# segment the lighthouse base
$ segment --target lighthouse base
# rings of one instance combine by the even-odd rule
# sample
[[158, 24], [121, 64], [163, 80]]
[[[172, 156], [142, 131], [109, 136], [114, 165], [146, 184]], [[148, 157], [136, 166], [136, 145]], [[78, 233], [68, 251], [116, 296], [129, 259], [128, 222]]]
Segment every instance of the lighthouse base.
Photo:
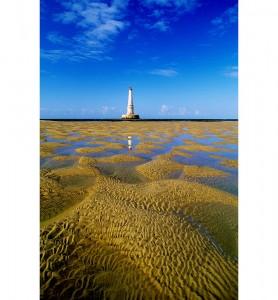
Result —
[[139, 115], [133, 114], [125, 114], [120, 117], [124, 120], [133, 120], [140, 119]]

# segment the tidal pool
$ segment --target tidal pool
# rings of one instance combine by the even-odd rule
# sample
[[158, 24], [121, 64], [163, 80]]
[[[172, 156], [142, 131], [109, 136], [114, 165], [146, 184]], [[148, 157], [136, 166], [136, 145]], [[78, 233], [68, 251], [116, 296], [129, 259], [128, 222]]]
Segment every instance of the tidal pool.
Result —
[[[98, 122], [86, 122], [90, 130], [90, 134], [83, 138], [73, 142], [70, 138], [60, 139], [56, 139], [46, 134], [45, 137], [47, 142], [65, 143], [65, 147], [60, 147], [55, 150], [54, 155], [41, 159], [41, 167], [46, 167], [53, 168], [73, 165], [74, 161], [70, 159], [71, 156], [81, 155], [99, 158], [112, 156], [117, 154], [134, 155], [141, 157], [148, 161], [155, 159], [158, 155], [170, 153], [179, 146], [180, 153], [173, 153], [172, 160], [185, 164], [201, 166], [208, 166], [228, 172], [229, 176], [225, 178], [216, 178], [212, 179], [200, 178], [196, 180], [221, 189], [237, 194], [237, 181], [238, 175], [237, 168], [232, 168], [221, 163], [226, 159], [237, 160], [237, 145], [230, 144], [213, 132], [213, 128], [211, 128], [211, 132], [207, 131], [205, 136], [201, 138], [193, 133], [188, 133], [188, 129], [185, 122], [181, 122], [179, 131], [173, 133], [169, 132], [165, 134], [162, 127], [155, 131], [156, 126], [141, 123], [137, 122], [138, 128], [133, 125], [129, 135], [128, 129], [130, 124], [119, 122], [118, 131], [116, 130], [117, 126], [115, 122], [110, 125], [113, 129], [113, 137], [110, 134], [108, 126], [106, 135], [98, 136], [98, 128], [103, 126]], [[64, 124], [68, 131], [68, 137], [80, 137], [84, 129], [80, 128], [80, 132], [70, 130], [71, 126], [65, 121]], [[69, 156], [68, 160], [60, 161], [55, 161], [55, 155], [63, 155]], [[194, 142], [194, 151], [186, 150], [186, 146], [187, 142]], [[132, 169], [135, 165], [127, 163], [123, 166], [128, 169], [133, 173]], [[202, 151], [202, 145], [211, 147], [212, 151]], [[111, 167], [117, 175], [117, 161]], [[121, 171], [123, 167], [122, 162], [118, 162], [118, 167]], [[191, 157], [184, 156], [183, 152], [191, 154]], [[109, 172], [109, 166], [105, 165], [105, 170]], [[225, 127], [222, 134], [228, 134]], [[123, 128], [126, 129], [126, 134], [122, 134]], [[87, 150], [81, 154], [77, 152], [83, 150]], [[235, 125], [233, 121], [227, 124]], [[178, 172], [174, 177], [179, 178]], [[169, 122], [169, 128], [171, 126], [173, 122]], [[200, 124], [195, 121], [197, 127]], [[101, 162], [98, 167], [102, 168]], [[145, 131], [147, 127], [149, 131]], [[237, 134], [236, 130], [233, 134]], [[155, 138], [151, 137], [155, 134]], [[126, 128], [122, 125], [126, 125]]]
[[41, 121], [41, 299], [50, 299], [128, 299], [237, 299], [237, 203], [238, 183], [237, 122], [188, 122], [184, 121], [122, 122], [97, 121], [93, 122], [69, 122]]

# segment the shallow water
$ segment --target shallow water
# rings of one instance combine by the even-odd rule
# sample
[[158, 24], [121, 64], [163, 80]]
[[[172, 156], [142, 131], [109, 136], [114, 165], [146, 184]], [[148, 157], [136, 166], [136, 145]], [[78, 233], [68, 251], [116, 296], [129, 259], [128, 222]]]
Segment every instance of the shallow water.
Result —
[[[82, 156], [97, 157], [95, 158], [107, 157], [118, 154], [135, 155], [145, 159], [147, 161], [153, 160], [156, 156], [169, 153], [174, 147], [185, 145], [187, 141], [222, 149], [227, 151], [210, 152], [196, 151], [184, 151], [193, 155], [190, 157], [186, 157], [178, 155], [174, 155], [173, 160], [186, 165], [206, 166], [229, 172], [229, 176], [218, 178], [199, 178], [195, 181], [203, 183], [237, 195], [238, 191], [238, 172], [237, 168], [232, 168], [221, 165], [221, 159], [210, 157], [212, 155], [220, 156], [229, 159], [237, 160], [238, 156], [238, 149], [237, 145], [228, 143], [224, 144], [214, 144], [224, 140], [213, 133], [206, 134], [201, 138], [197, 137], [192, 134], [188, 133], [188, 128], [184, 127], [182, 134], [170, 137], [162, 133], [157, 134], [155, 127], [152, 131], [146, 132], [144, 137], [137, 135], [132, 135], [130, 139], [131, 143], [128, 143], [128, 136], [124, 137], [115, 131], [113, 136], [103, 137], [96, 139], [93, 133], [91, 137], [87, 137], [78, 141], [70, 141], [66, 139], [56, 139], [46, 134], [46, 142], [62, 142], [68, 145], [55, 150], [55, 155], [77, 156], [81, 154], [75, 151], [79, 148], [88, 147], [95, 148], [106, 144], [106, 142], [124, 145], [123, 149], [111, 149], [108, 147], [103, 151], [95, 153], [83, 153]], [[102, 169], [105, 174], [113, 174], [120, 177], [123, 181], [130, 182], [142, 181], [139, 175], [135, 176], [134, 167], [141, 163], [115, 163], [101, 164], [97, 164]], [[74, 165], [74, 160], [56, 161], [50, 157], [41, 159], [41, 167], [56, 168], [70, 166]], [[162, 148], [153, 149], [149, 150], [149, 153], [139, 152], [135, 148], [142, 143], [155, 144]], [[69, 133], [69, 136], [79, 137], [80, 133], [75, 130]], [[180, 172], [174, 172], [171, 178], [180, 178]], [[123, 173], [127, 174], [128, 172], [134, 176], [123, 176]], [[159, 137], [151, 138], [155, 133]]]

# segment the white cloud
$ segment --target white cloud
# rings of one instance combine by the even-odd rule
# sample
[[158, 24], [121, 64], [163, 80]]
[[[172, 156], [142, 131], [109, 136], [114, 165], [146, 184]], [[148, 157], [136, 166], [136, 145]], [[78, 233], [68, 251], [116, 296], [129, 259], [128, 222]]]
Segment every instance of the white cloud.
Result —
[[[122, 18], [127, 7], [128, 1], [118, 0], [112, 1], [111, 5], [103, 2], [83, 0], [73, 0], [66, 2], [62, 2], [62, 6], [64, 7], [64, 11], [55, 15], [53, 20], [65, 24], [72, 24], [76, 27], [78, 34], [71, 36], [70, 44], [67, 45], [67, 50], [59, 49], [42, 50], [42, 57], [55, 61], [62, 59], [68, 59], [76, 61], [90, 58], [100, 60], [107, 59], [106, 52], [107, 44], [113, 41], [118, 34], [128, 26], [128, 22]], [[65, 41], [62, 36], [57, 33], [49, 33], [47, 37], [48, 40], [55, 44], [63, 44]]]
[[54, 62], [58, 60], [63, 56], [65, 56], [72, 57], [73, 53], [73, 52], [69, 50], [55, 49], [45, 50], [47, 49], [41, 49], [40, 53], [41, 57], [52, 61]]
[[221, 36], [230, 28], [232, 24], [236, 24], [238, 20], [238, 4], [235, 4], [235, 5], [229, 8], [222, 13], [223, 14], [211, 20], [211, 25], [212, 23], [213, 27], [210, 31], [211, 34], [213, 35], [217, 35]]
[[173, 7], [183, 9], [187, 11], [190, 11], [197, 7], [199, 5], [198, 0], [140, 0], [146, 5], [156, 5], [162, 7]]
[[150, 28], [159, 30], [160, 31], [164, 32], [168, 30], [169, 28], [169, 26], [166, 21], [162, 20], [158, 21], [156, 23], [151, 26], [150, 27]]
[[168, 105], [164, 104], [162, 106], [161, 104], [160, 113], [163, 114], [167, 114], [168, 113], [170, 109]]
[[[53, 44], [64, 46], [66, 42], [66, 50], [60, 49], [42, 49], [42, 57], [56, 61], [60, 59], [69, 59], [75, 61], [87, 59], [99, 59], [97, 60], [107, 59], [106, 51], [109, 51], [109, 45], [115, 40], [118, 35], [129, 27], [131, 21], [134, 28], [129, 32], [136, 30], [136, 26], [140, 26], [155, 29], [165, 33], [170, 27], [170, 22], [177, 19], [177, 17], [185, 12], [191, 11], [198, 6], [199, 0], [139, 0], [139, 6], [145, 10], [149, 10], [149, 13], [139, 15], [136, 23], [133, 18], [128, 22], [127, 15], [131, 13], [128, 10], [128, 5], [133, 0], [113, 0], [109, 3], [102, 0], [69, 0], [60, 2], [63, 9], [60, 13], [56, 13], [53, 17], [54, 21], [67, 25], [70, 24], [76, 28], [75, 33], [70, 36], [64, 37], [57, 32], [48, 34], [46, 38]], [[177, 75], [176, 70], [157, 70], [157, 75], [169, 77]], [[137, 36], [133, 34], [127, 34], [127, 39], [132, 39]]]
[[178, 75], [177, 71], [173, 69], [169, 68], [167, 69], [155, 69], [149, 72], [150, 74], [155, 75], [166, 77], [173, 77], [177, 75]]
[[199, 7], [199, 0], [139, 0], [140, 4], [144, 6], [144, 10], [150, 10], [145, 20], [141, 20], [141, 24], [145, 27], [151, 29], [156, 29], [162, 32], [167, 32], [170, 28], [170, 23], [175, 21], [182, 15], [187, 12], [193, 11], [195, 8]]
[[48, 50], [44, 49], [41, 49], [41, 57], [49, 60], [53, 62], [55, 62], [62, 59], [66, 59], [75, 62], [85, 60], [88, 58], [93, 58], [96, 60], [109, 60], [110, 58], [111, 57], [105, 55], [102, 50], [91, 50], [86, 53], [80, 49], [69, 50], [65, 49], [52, 49]]
[[77, 18], [77, 16], [75, 12], [71, 11], [65, 11], [65, 12], [55, 15], [54, 18], [55, 21], [60, 21], [64, 24], [68, 24], [74, 22]]
[[89, 40], [88, 42], [89, 45], [90, 43], [90, 40], [96, 39], [98, 41], [103, 41], [108, 40], [115, 36], [117, 34], [125, 27], [125, 23], [120, 21], [114, 20], [107, 20], [106, 22], [101, 24], [92, 30], [87, 32], [86, 33], [87, 36]]
[[189, 114], [189, 113], [188, 109], [184, 106], [176, 106], [178, 107], [171, 106], [164, 104], [162, 104], [160, 108], [159, 113], [160, 115], [177, 116], [184, 116]]
[[56, 44], [63, 44], [67, 43], [67, 42], [66, 38], [59, 34], [60, 33], [55, 32], [51, 32], [47, 34], [47, 38], [51, 43]]

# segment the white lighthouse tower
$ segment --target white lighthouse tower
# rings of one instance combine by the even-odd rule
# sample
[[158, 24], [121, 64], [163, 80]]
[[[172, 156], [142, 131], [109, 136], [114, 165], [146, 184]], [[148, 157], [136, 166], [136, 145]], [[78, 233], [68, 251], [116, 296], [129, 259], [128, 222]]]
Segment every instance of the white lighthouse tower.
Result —
[[129, 87], [128, 93], [128, 97], [127, 112], [126, 114], [122, 115], [122, 119], [139, 119], [139, 115], [135, 114], [134, 111], [133, 93], [132, 87]]

